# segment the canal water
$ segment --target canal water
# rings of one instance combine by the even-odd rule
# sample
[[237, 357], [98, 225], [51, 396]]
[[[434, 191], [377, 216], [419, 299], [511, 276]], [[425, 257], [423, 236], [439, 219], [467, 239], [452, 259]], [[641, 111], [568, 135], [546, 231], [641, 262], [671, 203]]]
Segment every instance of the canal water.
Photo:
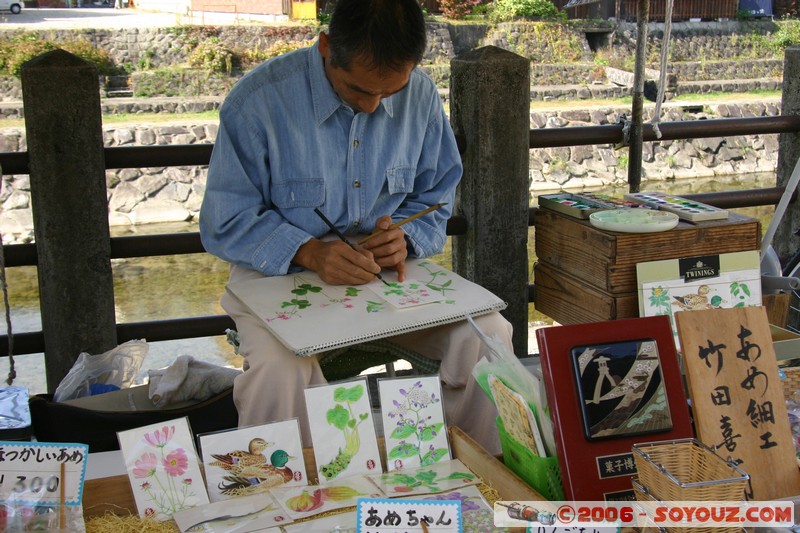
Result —
[[[223, 313], [219, 303], [228, 275], [228, 265], [208, 254], [185, 255], [113, 260], [115, 301], [117, 322], [132, 322], [219, 314]], [[242, 359], [222, 337], [213, 337], [148, 343], [149, 349], [137, 382], [146, 382], [147, 370], [168, 367], [180, 355], [190, 355], [199, 360], [223, 366], [241, 367]], [[17, 267], [6, 270], [9, 293], [13, 333], [41, 331], [36, 271], [35, 267]], [[648, 182], [642, 185], [642, 190], [682, 194], [770, 187], [775, 185], [775, 174], [758, 174], [733, 177], [684, 180], [679, 182]], [[16, 379], [13, 385], [27, 387], [32, 394], [46, 392], [43, 354], [27, 354], [15, 356]], [[112, 228], [113, 236], [140, 234], [197, 231], [196, 224], [151, 224], [122, 229]], [[765, 231], [774, 209], [770, 206], [737, 210], [742, 214], [760, 218]], [[553, 323], [549, 318], [539, 313], [531, 306], [529, 321], [536, 324]], [[593, 190], [620, 197], [628, 190], [623, 186]], [[534, 245], [535, 231], [531, 228], [529, 238], [529, 258], [532, 265], [535, 258]], [[0, 358], [0, 375], [4, 382], [8, 371], [8, 358]], [[450, 266], [449, 246], [445, 253], [435, 259], [445, 266]], [[0, 332], [6, 333], [6, 323], [2, 320]]]

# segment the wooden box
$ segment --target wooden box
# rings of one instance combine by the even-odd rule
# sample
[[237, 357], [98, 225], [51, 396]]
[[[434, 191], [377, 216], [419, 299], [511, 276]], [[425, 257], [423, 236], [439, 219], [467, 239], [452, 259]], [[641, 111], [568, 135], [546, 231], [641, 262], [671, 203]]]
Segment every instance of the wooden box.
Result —
[[535, 250], [538, 261], [534, 268], [535, 308], [562, 324], [570, 324], [638, 317], [638, 305], [636, 265], [641, 262], [760, 249], [761, 229], [759, 220], [735, 213], [730, 213], [728, 219], [690, 223], [682, 221], [673, 230], [650, 233], [624, 233], [601, 230], [591, 225], [589, 221], [576, 218], [543, 208], [534, 210]]
[[589, 222], [541, 208], [534, 212], [535, 236], [535, 252], [539, 260], [580, 279], [608, 293], [621, 294], [636, 291], [636, 264], [640, 262], [760, 249], [761, 235], [760, 222], [756, 219], [730, 212], [728, 219], [690, 223], [681, 221], [673, 230], [651, 233], [623, 233], [606, 231], [593, 227]]

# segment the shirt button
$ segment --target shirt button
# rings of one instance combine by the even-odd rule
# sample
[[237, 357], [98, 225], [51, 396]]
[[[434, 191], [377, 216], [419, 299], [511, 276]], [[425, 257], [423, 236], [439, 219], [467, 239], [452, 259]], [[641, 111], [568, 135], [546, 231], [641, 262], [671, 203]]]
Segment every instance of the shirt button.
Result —
[[357, 180], [353, 182], [354, 189], [355, 188], [360, 188], [360, 181]]
[[355, 139], [353, 142], [353, 147], [356, 148], [359, 146], [359, 142], [358, 139]]
[[359, 220], [355, 220], [353, 223], [354, 228], [355, 227], [358, 227], [360, 225], [360, 221]]

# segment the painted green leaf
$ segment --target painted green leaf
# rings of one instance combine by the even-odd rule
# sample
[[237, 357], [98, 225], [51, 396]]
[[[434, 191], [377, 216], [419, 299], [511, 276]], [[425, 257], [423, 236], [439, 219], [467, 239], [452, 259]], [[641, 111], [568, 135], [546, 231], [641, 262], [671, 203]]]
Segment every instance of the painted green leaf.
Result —
[[349, 388], [345, 387], [339, 387], [334, 390], [334, 400], [338, 402], [356, 402], [363, 396], [364, 390], [362, 383]]
[[421, 461], [421, 465], [426, 466], [437, 462], [447, 454], [447, 449], [440, 448], [429, 452], [422, 457]]
[[474, 480], [477, 477], [473, 474], [464, 472], [454, 472], [443, 478], [447, 480], [456, 479]]
[[383, 303], [381, 302], [367, 301], [367, 311], [370, 312], [377, 312], [383, 309]]
[[424, 483], [433, 483], [436, 479], [436, 472], [433, 470], [427, 470], [425, 471], [420, 471], [415, 475], [416, 479]]
[[296, 288], [290, 291], [293, 295], [294, 294], [302, 296], [306, 295], [309, 292], [304, 288]]
[[349, 411], [342, 406], [337, 404], [336, 406], [328, 410], [326, 414], [326, 419], [329, 424], [332, 425], [338, 429], [343, 430], [346, 426], [350, 417]]
[[416, 479], [410, 475], [401, 473], [397, 473], [386, 477], [386, 482], [390, 484], [400, 484], [410, 486], [416, 483]]
[[401, 426], [397, 427], [392, 431], [391, 436], [392, 439], [403, 439], [415, 433], [416, 426], [412, 425], [404, 424]]
[[[403, 443], [394, 447], [388, 454], [388, 459], [392, 460], [395, 459], [402, 459], [414, 456], [418, 453], [418, 448], [408, 443]], [[413, 478], [411, 478], [411, 482], [414, 482]]]
[[354, 287], [347, 287], [345, 290], [345, 295], [349, 297], [354, 297], [358, 295], [361, 291], [362, 290]]
[[433, 440], [441, 431], [444, 425], [443, 423], [439, 423], [429, 426], [425, 427], [422, 431], [419, 437], [421, 441], [426, 441]]

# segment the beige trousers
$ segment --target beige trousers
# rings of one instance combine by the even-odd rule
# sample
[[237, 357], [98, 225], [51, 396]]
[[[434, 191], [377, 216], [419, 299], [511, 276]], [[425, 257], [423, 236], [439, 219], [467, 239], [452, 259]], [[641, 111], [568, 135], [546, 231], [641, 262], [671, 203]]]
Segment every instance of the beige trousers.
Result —
[[[221, 301], [223, 308], [235, 322], [240, 339], [239, 351], [245, 357], [244, 372], [235, 378], [233, 397], [238, 411], [240, 427], [298, 418], [305, 447], [311, 446], [304, 393], [307, 386], [326, 383], [316, 356], [297, 357], [269, 332], [263, 323], [235, 298], [226, 292]], [[462, 321], [395, 336], [388, 340], [430, 358], [441, 361], [439, 374], [442, 384], [446, 421], [449, 426], [459, 426], [494, 456], [501, 453], [495, 420], [497, 413], [495, 407], [471, 375], [472, 368], [488, 350], [466, 321]], [[511, 347], [512, 325], [497, 312], [475, 318], [476, 323], [485, 334], [496, 337]], [[230, 278], [231, 282], [261, 277], [260, 273], [233, 265]]]

